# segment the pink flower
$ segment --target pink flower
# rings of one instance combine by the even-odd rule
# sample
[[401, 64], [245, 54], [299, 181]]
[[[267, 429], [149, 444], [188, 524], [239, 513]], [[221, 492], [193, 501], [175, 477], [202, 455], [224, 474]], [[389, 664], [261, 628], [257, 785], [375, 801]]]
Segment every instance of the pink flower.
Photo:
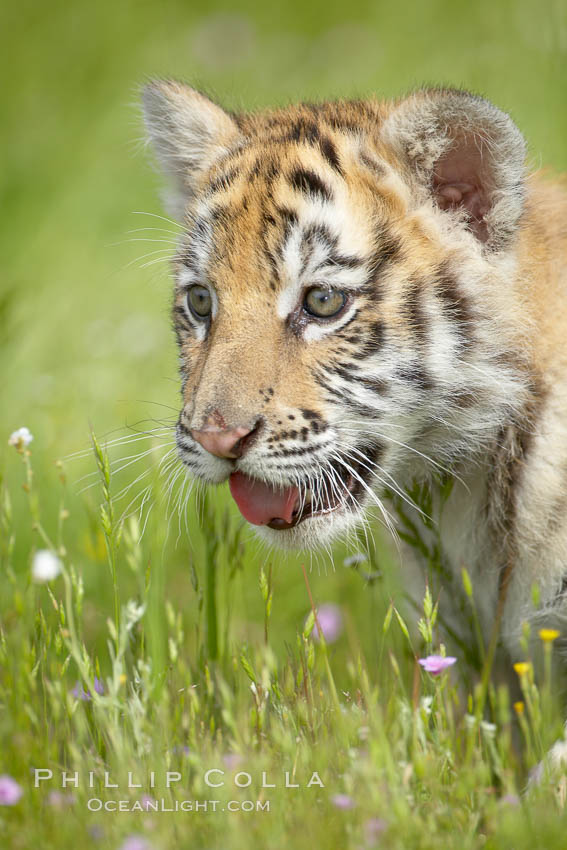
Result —
[[324, 638], [327, 643], [335, 642], [341, 634], [343, 629], [343, 621], [341, 611], [339, 607], [333, 604], [323, 604], [317, 610], [317, 618], [312, 633], [315, 639], [319, 639], [319, 635], [317, 623], [319, 623]]
[[351, 797], [345, 794], [336, 794], [331, 797], [331, 801], [335, 807], [339, 809], [344, 810], [352, 809], [355, 805], [355, 804]]
[[152, 846], [143, 836], [134, 834], [126, 838], [120, 847], [120, 850], [152, 850]]
[[156, 804], [157, 802], [151, 795], [145, 794], [140, 798], [140, 803], [145, 811], [155, 810]]
[[425, 658], [417, 660], [418, 662], [425, 670], [433, 675], [438, 675], [446, 669], [456, 663], [457, 658], [448, 656], [447, 657], [438, 655], [430, 655]]
[[11, 777], [7, 775], [2, 775], [0, 778], [0, 805], [7, 806], [15, 805], [20, 799], [23, 793], [22, 787]]
[[364, 825], [364, 831], [366, 843], [368, 845], [374, 845], [381, 834], [387, 828], [387, 822], [377, 816], [366, 821]]
[[47, 800], [48, 804], [53, 807], [59, 809], [74, 805], [76, 801], [75, 795], [71, 793], [64, 793], [57, 790], [53, 790], [48, 793]]

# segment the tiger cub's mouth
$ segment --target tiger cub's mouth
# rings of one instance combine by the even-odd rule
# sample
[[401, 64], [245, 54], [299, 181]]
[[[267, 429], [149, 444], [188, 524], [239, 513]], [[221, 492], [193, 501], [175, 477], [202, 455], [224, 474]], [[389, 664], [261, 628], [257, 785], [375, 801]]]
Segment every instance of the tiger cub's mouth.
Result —
[[301, 488], [295, 485], [283, 487], [257, 479], [239, 471], [232, 473], [229, 479], [230, 491], [240, 511], [246, 520], [252, 524], [259, 526], [265, 525], [274, 530], [285, 530], [293, 528], [308, 518], [326, 515], [339, 510], [357, 506], [357, 499], [363, 489], [368, 486], [362, 475], [362, 465], [349, 464], [351, 472], [340, 464], [333, 464], [332, 474], [304, 484]]

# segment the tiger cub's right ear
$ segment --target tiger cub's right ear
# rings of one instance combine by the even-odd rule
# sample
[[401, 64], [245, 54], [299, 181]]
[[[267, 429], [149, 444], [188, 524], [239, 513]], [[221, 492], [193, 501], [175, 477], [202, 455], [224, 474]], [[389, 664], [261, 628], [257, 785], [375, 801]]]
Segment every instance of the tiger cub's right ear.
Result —
[[238, 127], [230, 115], [206, 97], [188, 86], [175, 81], [155, 81], [145, 86], [142, 96], [144, 118], [148, 139], [152, 144], [163, 172], [169, 184], [164, 200], [168, 214], [182, 221], [187, 204], [195, 194], [196, 184], [200, 175], [211, 167], [215, 160], [233, 145], [239, 134]]

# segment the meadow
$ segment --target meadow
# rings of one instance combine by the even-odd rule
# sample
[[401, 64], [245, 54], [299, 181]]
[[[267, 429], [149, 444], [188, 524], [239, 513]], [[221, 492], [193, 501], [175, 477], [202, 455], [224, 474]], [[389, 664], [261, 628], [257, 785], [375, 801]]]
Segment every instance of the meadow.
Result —
[[[2, 847], [162, 849], [181, 847], [466, 848], [564, 848], [566, 787], [546, 776], [527, 794], [527, 777], [562, 731], [563, 711], [550, 668], [554, 635], [535, 636], [545, 658], [541, 674], [535, 675], [529, 655], [515, 673], [519, 693], [511, 695], [485, 664], [487, 636], [478, 634], [471, 603], [471, 644], [441, 646], [436, 604], [439, 591], [436, 550], [427, 550], [432, 590], [417, 612], [407, 600], [399, 554], [377, 521], [371, 538], [314, 557], [267, 552], [258, 545], [225, 490], [191, 489], [172, 453], [178, 391], [175, 347], [170, 327], [168, 262], [178, 229], [160, 210], [159, 183], [144, 143], [138, 104], [139, 86], [151, 75], [186, 78], [232, 109], [373, 92], [392, 97], [423, 83], [448, 83], [481, 92], [512, 114], [529, 141], [531, 166], [567, 169], [565, 86], [566, 16], [561, 2], [414, 2], [290, 3], [276, 4], [134, 0], [40, 4], [27, 0], [4, 10], [2, 174], [0, 320], [2, 402], [0, 418], [0, 836]], [[458, 659], [441, 672], [425, 670], [418, 660], [439, 653]], [[25, 426], [34, 438], [11, 441], [9, 435]], [[424, 544], [407, 528], [417, 549]]]

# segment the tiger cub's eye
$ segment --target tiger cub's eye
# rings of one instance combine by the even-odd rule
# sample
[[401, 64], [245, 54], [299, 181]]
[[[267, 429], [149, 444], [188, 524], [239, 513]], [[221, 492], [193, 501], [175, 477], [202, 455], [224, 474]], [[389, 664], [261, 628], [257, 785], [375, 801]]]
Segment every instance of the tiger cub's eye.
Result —
[[346, 302], [346, 294], [339, 290], [323, 287], [313, 287], [306, 293], [304, 301], [304, 309], [311, 315], [321, 318], [329, 318], [340, 312]]
[[206, 287], [198, 285], [194, 285], [189, 288], [186, 296], [188, 308], [196, 318], [201, 319], [207, 318], [211, 314], [212, 306], [212, 301], [210, 292]]

